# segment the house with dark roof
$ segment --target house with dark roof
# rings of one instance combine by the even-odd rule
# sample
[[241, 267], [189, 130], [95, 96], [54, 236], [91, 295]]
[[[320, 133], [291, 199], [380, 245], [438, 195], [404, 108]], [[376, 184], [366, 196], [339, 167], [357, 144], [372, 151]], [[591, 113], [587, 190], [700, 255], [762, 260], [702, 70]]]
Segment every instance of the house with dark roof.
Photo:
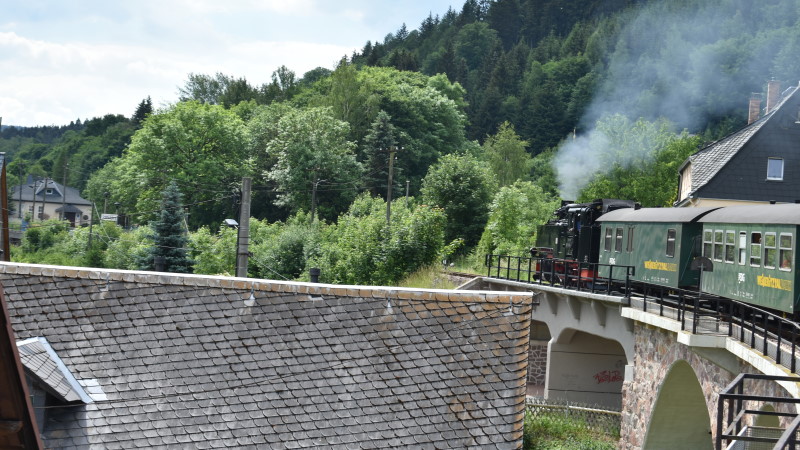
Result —
[[178, 448], [522, 448], [528, 349], [532, 304], [532, 293], [429, 290], [282, 282], [239, 278], [0, 263], [0, 281], [5, 291], [14, 334], [28, 380], [38, 425], [45, 448], [85, 449]]
[[21, 221], [28, 215], [34, 220], [44, 220], [54, 218], [68, 220], [73, 227], [89, 223], [91, 212], [91, 202], [82, 198], [78, 190], [58, 183], [51, 179], [42, 179], [28, 176], [26, 182], [20, 185], [13, 186], [10, 198], [16, 209], [16, 214], [9, 219]]
[[701, 149], [686, 160], [680, 168], [679, 190], [675, 206], [721, 206], [775, 202], [788, 203], [800, 200], [800, 96], [797, 85], [781, 91], [779, 82], [773, 80], [768, 84], [766, 114], [760, 118], [760, 98], [751, 98], [749, 125]]

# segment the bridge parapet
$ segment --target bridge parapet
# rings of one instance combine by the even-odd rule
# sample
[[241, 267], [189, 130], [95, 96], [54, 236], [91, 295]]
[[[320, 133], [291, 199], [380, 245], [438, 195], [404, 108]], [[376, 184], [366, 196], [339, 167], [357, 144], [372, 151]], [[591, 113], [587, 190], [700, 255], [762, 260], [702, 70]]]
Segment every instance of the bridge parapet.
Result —
[[[795, 338], [780, 340], [773, 334], [766, 338], [755, 326], [724, 312], [712, 318], [694, 312], [698, 306], [684, 300], [675, 307], [659, 305], [652, 299], [617, 297], [550, 286], [496, 279], [473, 279], [473, 286], [491, 286], [491, 290], [523, 290], [533, 292], [536, 304], [532, 312], [533, 323], [542, 322], [551, 328], [552, 338], [548, 346], [548, 358], [546, 396], [569, 396], [560, 386], [576, 378], [568, 372], [591, 368], [591, 354], [599, 349], [584, 344], [583, 367], [573, 365], [582, 358], [572, 357], [579, 346], [564, 343], [586, 344], [588, 335], [599, 341], [618, 342], [626, 361], [624, 377], [619, 393], [622, 416], [620, 449], [656, 448], [668, 442], [675, 443], [675, 436], [682, 436], [681, 443], [696, 448], [712, 448], [716, 431], [719, 394], [738, 374], [747, 373], [777, 376], [791, 376], [796, 357]], [[797, 383], [789, 380], [754, 382], [750, 388], [753, 396], [800, 398], [800, 376]], [[761, 402], [748, 408], [772, 410], [792, 415], [798, 412], [795, 407]], [[586, 395], [573, 383], [573, 395]]]

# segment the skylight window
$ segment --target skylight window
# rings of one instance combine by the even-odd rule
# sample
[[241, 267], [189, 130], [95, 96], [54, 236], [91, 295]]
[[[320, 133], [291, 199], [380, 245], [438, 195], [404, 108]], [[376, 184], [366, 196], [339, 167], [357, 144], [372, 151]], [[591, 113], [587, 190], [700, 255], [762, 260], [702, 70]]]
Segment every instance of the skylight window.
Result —
[[774, 158], [770, 157], [768, 159], [767, 176], [767, 180], [779, 181], [783, 180], [784, 164], [783, 158]]

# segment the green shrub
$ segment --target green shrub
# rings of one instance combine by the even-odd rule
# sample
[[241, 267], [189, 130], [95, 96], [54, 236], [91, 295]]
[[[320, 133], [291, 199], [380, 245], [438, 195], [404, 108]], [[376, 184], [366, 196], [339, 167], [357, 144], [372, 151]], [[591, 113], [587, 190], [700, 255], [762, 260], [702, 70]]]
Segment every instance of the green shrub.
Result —
[[585, 422], [578, 418], [565, 417], [559, 414], [539, 414], [534, 416], [526, 412], [524, 425], [523, 450], [560, 450], [564, 449], [587, 450], [612, 450], [616, 448], [616, 437], [608, 436], [588, 428]]
[[353, 204], [347, 214], [340, 216], [337, 224], [328, 226], [321, 232], [320, 254], [309, 263], [321, 268], [321, 281], [332, 283], [390, 285], [420, 268], [437, 262], [443, 246], [445, 217], [440, 209], [424, 206], [405, 206], [405, 200], [392, 202], [391, 226], [386, 226], [386, 203], [381, 199], [362, 194]]

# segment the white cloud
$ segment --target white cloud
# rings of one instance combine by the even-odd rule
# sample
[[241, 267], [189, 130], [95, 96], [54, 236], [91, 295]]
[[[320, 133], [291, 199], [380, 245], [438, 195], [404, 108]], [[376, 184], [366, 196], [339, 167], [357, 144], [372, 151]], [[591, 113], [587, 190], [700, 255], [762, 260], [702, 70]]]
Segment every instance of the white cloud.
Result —
[[243, 11], [268, 11], [282, 14], [299, 15], [307, 15], [318, 9], [314, 0], [228, 0], [224, 1], [214, 0], [181, 0], [177, 2], [181, 10], [193, 13], [201, 14], [214, 13], [229, 13]]
[[83, 119], [112, 113], [130, 115], [141, 100], [149, 94], [156, 105], [177, 101], [177, 90], [189, 73], [212, 74], [219, 72], [246, 79], [253, 85], [269, 82], [271, 73], [284, 64], [299, 76], [318, 66], [332, 69], [341, 57], [361, 48], [367, 40], [381, 38], [405, 21], [411, 29], [414, 22], [421, 21], [430, 9], [445, 11], [449, 0], [418, 0], [400, 4], [392, 0], [344, 0], [339, 2], [313, 0], [143, 0], [134, 3], [87, 0], [75, 5], [49, 0], [33, 2], [17, 2], [4, 10], [0, 31], [0, 112], [4, 124], [25, 125], [64, 124], [79, 117]]
[[141, 99], [149, 95], [157, 102], [171, 102], [177, 100], [177, 87], [183, 83], [190, 72], [212, 74], [217, 72], [246, 77], [252, 85], [269, 82], [271, 73], [282, 64], [297, 72], [298, 77], [317, 66], [331, 68], [341, 56], [351, 53], [354, 49], [341, 46], [300, 42], [255, 41], [233, 44], [224, 52], [204, 55], [201, 48], [192, 53], [130, 45], [62, 44], [28, 39], [12, 33], [0, 33], [0, 60], [6, 73], [0, 87], [0, 111], [6, 124], [26, 125], [67, 123], [79, 117], [83, 119], [113, 113], [129, 116]]

